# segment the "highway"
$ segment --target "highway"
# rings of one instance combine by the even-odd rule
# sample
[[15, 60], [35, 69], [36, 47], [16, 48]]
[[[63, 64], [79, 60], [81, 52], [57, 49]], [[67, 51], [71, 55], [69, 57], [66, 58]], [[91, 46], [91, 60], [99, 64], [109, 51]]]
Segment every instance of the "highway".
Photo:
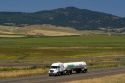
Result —
[[77, 80], [88, 79], [101, 77], [109, 75], [120, 74], [121, 73], [125, 73], [125, 67], [121, 67], [119, 68], [105, 69], [92, 70], [87, 72], [88, 73], [83, 73], [68, 75], [58, 76], [54, 76], [50, 77], [47, 75], [40, 75], [27, 77], [13, 78], [4, 79], [0, 80], [0, 83], [61, 83], [70, 81]]

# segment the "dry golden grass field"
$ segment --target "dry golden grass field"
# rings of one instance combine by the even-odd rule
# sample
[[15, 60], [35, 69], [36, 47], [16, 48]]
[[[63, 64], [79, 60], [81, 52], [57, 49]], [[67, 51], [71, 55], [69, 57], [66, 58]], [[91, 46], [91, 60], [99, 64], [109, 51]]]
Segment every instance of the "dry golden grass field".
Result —
[[59, 27], [51, 25], [32, 25], [28, 26], [19, 27], [13, 26], [0, 26], [0, 37], [4, 37], [4, 34], [6, 38], [8, 34], [8, 37], [11, 37], [11, 35], [33, 35], [37, 36], [35, 35], [42, 36], [68, 36], [75, 35], [79, 35], [82, 33], [79, 31], [71, 28], [65, 27], [67, 28], [61, 27]]
[[7, 78], [9, 78], [12, 77], [10, 78], [15, 77], [21, 77], [25, 76], [38, 75], [43, 74], [47, 72], [47, 69], [38, 68], [36, 69], [25, 70], [21, 70], [7, 71], [1, 71], [0, 74], [0, 79]]
[[119, 74], [117, 75], [107, 76], [99, 78], [89, 79], [76, 81], [68, 82], [65, 83], [125, 83], [125, 74]]

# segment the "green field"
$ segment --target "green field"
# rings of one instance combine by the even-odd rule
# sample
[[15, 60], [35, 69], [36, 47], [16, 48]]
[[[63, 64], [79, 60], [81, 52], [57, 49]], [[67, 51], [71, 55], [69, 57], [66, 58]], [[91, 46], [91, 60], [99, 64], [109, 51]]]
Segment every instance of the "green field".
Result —
[[[40, 56], [47, 53], [45, 53], [41, 51], [46, 51], [48, 52], [47, 55], [54, 55], [52, 54], [56, 52], [60, 54], [62, 54], [57, 56], [66, 55], [68, 54], [70, 56], [78, 54], [78, 55], [85, 54], [90, 54], [90, 57], [92, 52], [92, 54], [94, 53], [105, 52], [109, 52], [118, 51], [116, 52], [124, 51], [125, 49], [125, 35], [115, 35], [111, 36], [103, 35], [91, 35], [89, 36], [78, 36], [60, 37], [38, 37], [34, 38], [30, 37], [16, 38], [0, 38], [0, 53], [4, 55], [4, 54], [10, 56], [16, 56], [28, 54], [33, 53], [40, 53]], [[56, 49], [52, 48], [48, 48], [50, 47], [60, 47]], [[70, 49], [66, 49], [66, 47], [68, 48]], [[72, 52], [74, 51], [74, 53], [73, 54]], [[69, 53], [71, 52], [72, 53], [72, 54]], [[44, 48], [46, 49], [41, 49]], [[64, 46], [64, 50], [63, 48]], [[22, 54], [23, 53], [25, 54]]]
[[26, 61], [37, 62], [41, 62], [45, 63], [50, 61], [51, 60], [57, 61], [63, 58], [63, 60], [68, 59], [85, 57], [92, 56], [111, 56], [118, 55], [116, 56], [124, 55], [125, 53], [125, 35], [114, 35], [110, 36], [106, 35], [88, 35], [86, 36], [78, 36], [60, 37], [31, 37], [13, 38], [0, 38], [0, 60], [15, 60], [19, 61], [20, 60], [24, 62], [24, 60]]
[[20, 73], [20, 68], [23, 70], [28, 69], [29, 71], [33, 69], [40, 68], [48, 69], [51, 63], [56, 62], [63, 62], [82, 61], [86, 61], [88, 64], [89, 69], [106, 68], [124, 66], [125, 64], [125, 35], [114, 35], [110, 36], [106, 35], [86, 35], [82, 36], [74, 36], [54, 37], [44, 37], [46, 36], [40, 37], [30, 37], [10, 38], [0, 38], [0, 71], [13, 71], [18, 70]]
[[119, 55], [117, 56], [124, 55], [125, 53], [125, 35], [114, 35], [110, 36], [104, 35], [90, 35], [86, 36], [78, 36], [60, 37], [32, 37], [14, 38], [0, 38], [0, 60], [30, 60], [34, 62], [35, 61], [43, 61], [46, 59], [53, 59], [51, 60], [62, 58], [75, 58], [89, 56], [104, 56]]

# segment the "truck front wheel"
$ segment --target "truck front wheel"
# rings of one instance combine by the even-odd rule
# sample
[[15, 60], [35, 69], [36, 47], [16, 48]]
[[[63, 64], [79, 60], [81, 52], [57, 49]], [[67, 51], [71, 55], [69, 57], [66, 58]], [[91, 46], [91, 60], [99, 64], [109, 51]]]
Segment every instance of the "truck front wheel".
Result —
[[49, 76], [52, 76], [50, 73]]
[[56, 74], [59, 76], [61, 76], [61, 73], [59, 72]]
[[68, 75], [72, 74], [70, 73], [72, 72], [68, 70], [66, 73]]

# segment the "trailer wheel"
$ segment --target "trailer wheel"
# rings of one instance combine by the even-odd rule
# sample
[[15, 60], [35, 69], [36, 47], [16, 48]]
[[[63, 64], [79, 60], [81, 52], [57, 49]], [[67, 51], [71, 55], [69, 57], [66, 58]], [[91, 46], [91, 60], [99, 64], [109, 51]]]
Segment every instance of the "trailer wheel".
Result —
[[64, 72], [59, 73], [62, 75], [64, 75]]
[[87, 69], [85, 69], [84, 68], [83, 73], [86, 73], [87, 71]]
[[72, 70], [71, 69], [70, 74], [72, 74]]
[[82, 71], [77, 70], [76, 73], [80, 73]]
[[84, 70], [85, 74], [88, 70], [86, 69]]
[[76, 73], [81, 73], [82, 71], [82, 69], [78, 69], [77, 68]]

